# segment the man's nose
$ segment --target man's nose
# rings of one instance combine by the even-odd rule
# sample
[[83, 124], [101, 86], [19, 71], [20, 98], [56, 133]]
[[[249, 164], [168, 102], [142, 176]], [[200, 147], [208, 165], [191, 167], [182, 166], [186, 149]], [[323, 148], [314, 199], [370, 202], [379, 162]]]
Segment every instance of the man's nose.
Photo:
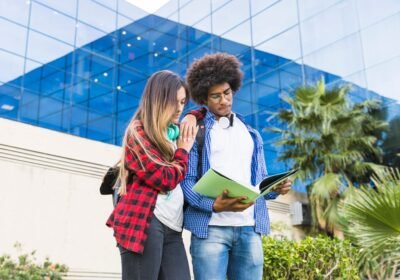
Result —
[[227, 96], [223, 95], [221, 97], [220, 103], [223, 104], [228, 104], [229, 102], [229, 98]]

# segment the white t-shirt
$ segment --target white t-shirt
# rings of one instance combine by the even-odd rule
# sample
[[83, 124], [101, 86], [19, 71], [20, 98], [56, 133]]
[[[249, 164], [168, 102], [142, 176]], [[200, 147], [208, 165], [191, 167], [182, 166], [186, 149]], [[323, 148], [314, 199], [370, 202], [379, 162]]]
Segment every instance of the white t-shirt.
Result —
[[155, 208], [154, 213], [158, 220], [165, 225], [173, 230], [180, 232], [182, 231], [183, 217], [183, 208], [184, 198], [182, 190], [179, 184], [178, 184], [175, 189], [171, 191], [166, 194], [158, 194]]
[[[184, 198], [182, 190], [179, 183], [176, 188], [166, 194], [158, 194], [155, 208], [154, 213], [158, 220], [166, 226], [176, 231], [181, 232], [183, 223], [183, 210]], [[176, 149], [176, 143], [172, 142], [172, 143]]]
[[[210, 166], [219, 172], [233, 179], [246, 185], [251, 186], [251, 165], [254, 146], [253, 140], [248, 130], [243, 122], [235, 115], [234, 117], [233, 126], [226, 128], [221, 128], [216, 121], [210, 131], [211, 141]], [[212, 213], [212, 216], [209, 225], [228, 226], [252, 226], [255, 224], [254, 217], [254, 205], [241, 212], [228, 212]]]

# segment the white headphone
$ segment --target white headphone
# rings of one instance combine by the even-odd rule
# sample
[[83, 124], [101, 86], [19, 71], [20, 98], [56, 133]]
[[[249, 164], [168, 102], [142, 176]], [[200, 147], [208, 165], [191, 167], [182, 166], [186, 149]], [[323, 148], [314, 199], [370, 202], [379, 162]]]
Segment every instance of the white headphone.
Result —
[[226, 129], [234, 125], [233, 124], [234, 115], [232, 112], [230, 116], [229, 117], [229, 118], [224, 116], [219, 118], [218, 123], [218, 125], [222, 128]]

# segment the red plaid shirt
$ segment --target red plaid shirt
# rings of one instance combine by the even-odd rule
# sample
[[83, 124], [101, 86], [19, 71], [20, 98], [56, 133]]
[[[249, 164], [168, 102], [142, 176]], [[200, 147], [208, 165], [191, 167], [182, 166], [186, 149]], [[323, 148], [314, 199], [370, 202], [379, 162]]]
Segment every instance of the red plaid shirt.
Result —
[[[174, 189], [180, 181], [182, 181], [187, 171], [188, 165], [188, 154], [186, 150], [182, 149], [176, 149], [174, 156], [174, 161], [182, 168], [174, 167], [162, 166], [154, 162], [148, 157], [143, 149], [136, 140], [131, 139], [128, 143], [131, 143], [130, 146], [140, 157], [140, 162], [133, 153], [127, 148], [125, 161], [125, 165], [129, 171], [130, 184], [127, 184], [127, 192], [120, 199], [106, 223], [106, 225], [114, 229], [114, 235], [119, 245], [127, 249], [137, 253], [143, 253], [145, 243], [147, 239], [147, 233], [156, 203], [157, 196], [159, 192], [166, 192]], [[162, 160], [162, 154], [150, 141], [145, 134], [142, 124], [136, 128], [142, 143], [151, 154]]]

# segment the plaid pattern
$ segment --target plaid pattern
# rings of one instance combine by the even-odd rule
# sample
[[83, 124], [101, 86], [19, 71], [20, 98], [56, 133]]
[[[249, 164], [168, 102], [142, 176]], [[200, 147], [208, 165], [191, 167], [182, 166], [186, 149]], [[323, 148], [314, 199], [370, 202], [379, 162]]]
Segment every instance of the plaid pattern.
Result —
[[[118, 244], [124, 248], [137, 253], [143, 253], [144, 248], [147, 237], [147, 233], [156, 203], [158, 192], [166, 192], [174, 189], [177, 185], [184, 177], [187, 171], [188, 154], [186, 150], [182, 149], [175, 150], [174, 160], [180, 166], [174, 167], [162, 166], [155, 163], [147, 156], [143, 148], [138, 143], [132, 139], [128, 143], [133, 150], [139, 155], [140, 161], [126, 147], [127, 151], [125, 161], [125, 165], [129, 171], [129, 182], [126, 195], [122, 196], [106, 223], [106, 225], [114, 229], [114, 235]], [[136, 127], [141, 141], [149, 152], [157, 157], [161, 160], [162, 156], [160, 152], [149, 140], [146, 136], [142, 125]]]
[[[214, 200], [192, 191], [193, 187], [198, 180], [197, 168], [198, 160], [202, 161], [202, 174], [203, 176], [210, 167], [209, 157], [210, 151], [210, 131], [215, 121], [215, 116], [203, 107], [202, 109], [191, 111], [190, 114], [192, 114], [198, 119], [204, 118], [205, 130], [205, 141], [202, 155], [202, 159], [198, 159], [197, 145], [196, 141], [190, 152], [189, 157], [189, 168], [185, 179], [181, 182], [181, 186], [184, 193], [185, 199], [189, 205], [185, 211], [184, 220], [184, 227], [200, 238], [208, 238], [208, 225], [211, 218]], [[251, 176], [251, 183], [255, 185], [259, 184], [267, 175], [267, 173], [264, 156], [263, 143], [260, 133], [245, 123], [244, 118], [237, 114], [237, 116], [246, 126], [254, 142], [254, 149], [252, 157]], [[261, 234], [267, 235], [270, 229], [270, 225], [267, 207], [264, 199], [275, 199], [279, 194], [271, 191], [263, 198], [257, 200], [254, 207], [255, 219], [255, 231]]]

